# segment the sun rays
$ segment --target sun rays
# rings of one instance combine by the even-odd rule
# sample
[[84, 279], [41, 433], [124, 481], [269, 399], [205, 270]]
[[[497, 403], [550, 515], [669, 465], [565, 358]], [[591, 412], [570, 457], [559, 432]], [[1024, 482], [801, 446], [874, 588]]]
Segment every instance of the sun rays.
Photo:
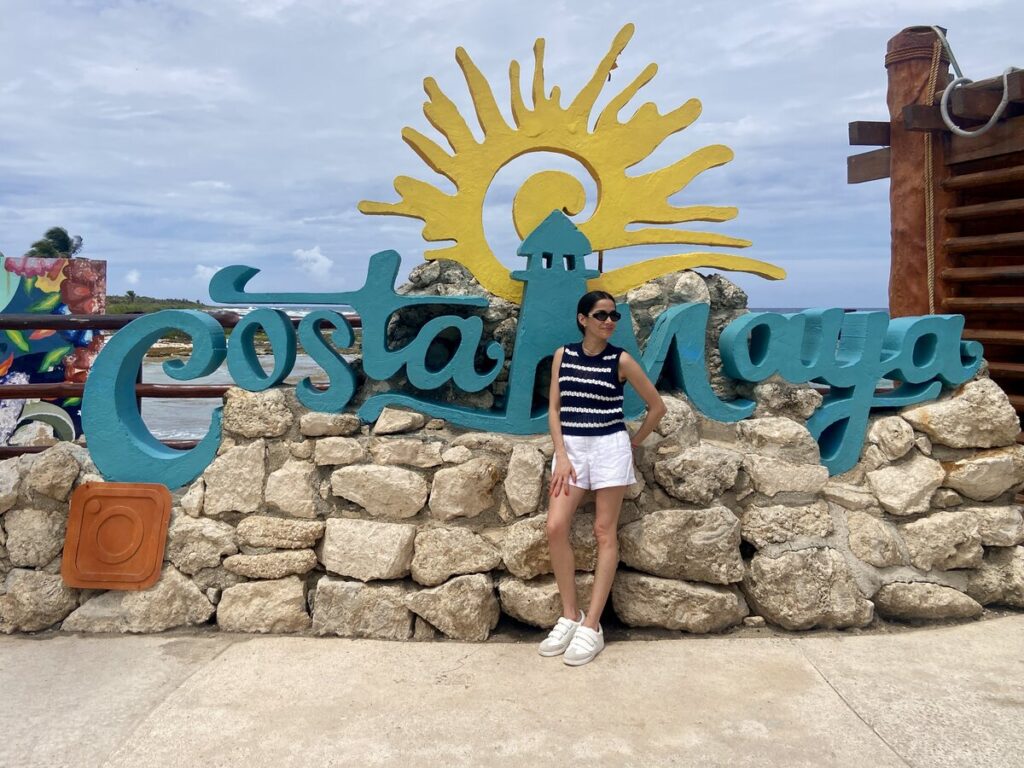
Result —
[[[530, 90], [531, 107], [523, 100], [520, 65], [514, 60], [509, 67], [512, 125], [504, 118], [488, 81], [462, 47], [455, 55], [466, 82], [483, 138], [478, 142], [462, 113], [431, 77], [423, 81], [428, 100], [422, 109], [429, 123], [443, 136], [448, 148], [413, 128], [403, 129], [402, 138], [432, 170], [450, 180], [457, 190], [451, 195], [424, 181], [405, 176], [395, 178], [398, 203], [361, 201], [359, 211], [372, 215], [398, 215], [422, 220], [425, 241], [454, 243], [425, 253], [426, 259], [448, 259], [464, 264], [491, 293], [519, 302], [523, 284], [513, 279], [487, 245], [482, 212], [488, 188], [501, 168], [522, 155], [534, 152], [552, 152], [576, 159], [597, 184], [597, 203], [589, 220], [576, 223], [595, 251], [646, 245], [689, 245], [740, 248], [750, 245], [750, 241], [718, 233], [665, 226], [697, 222], [725, 222], [737, 216], [736, 207], [703, 205], [674, 206], [669, 200], [703, 172], [731, 161], [734, 153], [723, 145], [705, 146], [663, 168], [634, 177], [626, 171], [650, 156], [667, 138], [691, 125], [701, 113], [701, 104], [694, 98], [663, 115], [648, 101], [623, 122], [619, 115], [658, 70], [652, 62], [606, 104], [593, 122], [593, 111], [617, 58], [634, 34], [632, 23], [622, 28], [593, 74], [568, 106], [562, 107], [559, 86], [547, 87], [544, 76], [544, 39], [534, 45], [534, 70]], [[687, 268], [703, 267], [748, 272], [779, 280], [785, 273], [771, 264], [729, 254], [692, 252], [649, 259], [606, 272], [588, 284], [618, 295], [654, 277]], [[522, 239], [554, 209], [576, 216], [586, 207], [585, 189], [579, 180], [563, 171], [543, 171], [527, 178], [514, 197], [511, 218]]]

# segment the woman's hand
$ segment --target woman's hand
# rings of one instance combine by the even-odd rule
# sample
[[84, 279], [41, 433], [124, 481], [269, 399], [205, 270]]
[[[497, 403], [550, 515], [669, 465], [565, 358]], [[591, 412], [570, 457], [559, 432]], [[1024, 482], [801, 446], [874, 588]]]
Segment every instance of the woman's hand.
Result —
[[577, 480], [577, 476], [575, 470], [570, 463], [567, 455], [562, 455], [556, 454], [554, 467], [551, 480], [550, 491], [550, 496], [557, 496], [561, 494], [569, 495], [569, 480], [571, 479], [574, 484]]

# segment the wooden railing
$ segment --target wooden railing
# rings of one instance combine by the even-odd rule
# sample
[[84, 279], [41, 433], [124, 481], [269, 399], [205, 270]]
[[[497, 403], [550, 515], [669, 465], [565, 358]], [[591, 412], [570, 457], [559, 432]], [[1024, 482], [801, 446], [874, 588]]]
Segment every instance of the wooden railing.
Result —
[[[99, 331], [120, 329], [143, 315], [137, 314], [82, 315], [57, 315], [30, 313], [26, 314], [0, 314], [0, 330], [88, 330]], [[137, 398], [221, 398], [230, 389], [229, 385], [149, 384], [143, 382], [140, 368], [135, 389]], [[0, 400], [9, 399], [81, 397], [85, 389], [85, 383], [63, 382], [0, 385]], [[0, 459], [44, 451], [48, 446], [5, 446], [0, 446]], [[208, 313], [226, 329], [234, 328], [245, 315], [228, 310]], [[172, 448], [183, 449], [194, 447], [198, 440], [163, 440], [164, 444]], [[341, 312], [353, 328], [361, 328], [361, 320], [355, 313]], [[294, 326], [300, 324], [302, 317], [290, 317]]]

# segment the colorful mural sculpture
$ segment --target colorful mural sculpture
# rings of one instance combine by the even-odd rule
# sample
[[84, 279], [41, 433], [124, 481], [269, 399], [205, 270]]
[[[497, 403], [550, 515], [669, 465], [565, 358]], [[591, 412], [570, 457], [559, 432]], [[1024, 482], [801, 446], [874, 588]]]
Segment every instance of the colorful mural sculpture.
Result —
[[[426, 321], [409, 344], [396, 350], [388, 347], [387, 324], [396, 311], [415, 305], [487, 308], [487, 298], [399, 295], [394, 287], [401, 260], [395, 250], [373, 254], [362, 289], [333, 293], [246, 292], [259, 270], [244, 266], [223, 268], [209, 283], [215, 302], [272, 306], [250, 313], [227, 341], [219, 325], [202, 312], [169, 310], [139, 319], [117, 333], [98, 358], [86, 386], [83, 420], [93, 460], [106, 479], [183, 486], [198, 476], [213, 459], [220, 443], [221, 413], [214, 412], [207, 436], [191, 451], [172, 450], [153, 437], [141, 419], [134, 391], [135, 374], [149, 346], [167, 331], [180, 331], [194, 339], [191, 359], [164, 363], [168, 376], [184, 381], [208, 374], [225, 361], [238, 386], [256, 392], [281, 383], [295, 365], [296, 339], [330, 377], [327, 390], [314, 389], [308, 377], [297, 386], [297, 398], [311, 410], [338, 412], [355, 396], [356, 376], [337, 350], [352, 345], [353, 331], [342, 314], [327, 308], [310, 313], [296, 329], [275, 304], [351, 306], [362, 319], [362, 373], [381, 382], [401, 374], [421, 393], [385, 392], [368, 397], [357, 413], [372, 422], [386, 405], [403, 406], [473, 429], [519, 434], [547, 431], [547, 402], [536, 402], [537, 378], [557, 346], [576, 340], [575, 301], [589, 289], [601, 288], [618, 296], [654, 277], [692, 267], [740, 270], [779, 280], [785, 273], [773, 265], [732, 255], [691, 253], [651, 259], [602, 274], [586, 267], [585, 257], [594, 250], [655, 243], [682, 243], [742, 247], [749, 242], [720, 235], [662, 228], [626, 229], [633, 223], [668, 224], [694, 220], [725, 221], [735, 216], [736, 208], [670, 205], [667, 201], [699, 173], [732, 158], [730, 149], [708, 146], [661, 171], [635, 177], [624, 173], [699, 115], [699, 103], [692, 101], [662, 117], [649, 103], [623, 124], [617, 115], [656, 71], [652, 64], [606, 106], [590, 131], [590, 114], [601, 88], [632, 32], [631, 24], [622, 30], [590, 81], [567, 109], [560, 106], [558, 89], [545, 93], [542, 40], [537, 43], [532, 110], [524, 105], [518, 87], [518, 65], [512, 63], [514, 129], [502, 119], [486, 81], [461, 48], [456, 57], [465, 75], [484, 137], [478, 143], [452, 102], [428, 79], [426, 117], [447, 139], [454, 155], [410, 128], [402, 135], [430, 167], [457, 185], [453, 196], [405, 176], [395, 180], [401, 203], [361, 203], [362, 212], [422, 218], [425, 240], [454, 240], [456, 245], [425, 255], [460, 262], [492, 293], [521, 303], [507, 389], [488, 410], [431, 399], [427, 393], [451, 382], [464, 392], [477, 392], [495, 381], [506, 359], [500, 343], [486, 340], [484, 370], [476, 369], [483, 328], [481, 317], [446, 315]], [[755, 313], [739, 317], [719, 337], [726, 374], [755, 384], [775, 374], [793, 383], [821, 382], [832, 389], [807, 424], [832, 475], [856, 464], [871, 411], [922, 402], [974, 376], [981, 363], [981, 344], [961, 341], [962, 316], [890, 319], [882, 312], [852, 313], [827, 308], [791, 314]], [[735, 421], [751, 415], [756, 404], [748, 400], [720, 401], [709, 384], [704, 357], [709, 305], [694, 302], [670, 307], [659, 316], [642, 351], [633, 333], [628, 303], [621, 302], [622, 318], [612, 339], [642, 363], [652, 381], [683, 390], [695, 408], [714, 420]], [[526, 235], [518, 251], [526, 267], [509, 273], [490, 251], [483, 236], [482, 209], [487, 188], [500, 168], [525, 152], [557, 152], [578, 159], [598, 183], [599, 199], [591, 217], [577, 226], [567, 217], [583, 210], [582, 185], [564, 173], [546, 172], [528, 179], [516, 198], [512, 212], [517, 231]], [[441, 367], [426, 360], [435, 338], [455, 328], [461, 341]], [[256, 358], [253, 336], [262, 329], [274, 349], [274, 370], [267, 375]], [[643, 406], [638, 396], [628, 388], [624, 408], [627, 418], [637, 418]], [[881, 377], [900, 384], [887, 395], [874, 394]]]
[[[77, 258], [47, 258], [24, 256], [16, 258], [0, 257], [0, 313], [80, 314], [103, 314], [106, 306], [106, 262]], [[84, 383], [102, 344], [99, 334], [88, 330], [64, 330], [38, 329], [33, 331], [5, 330], [0, 334], [0, 383], [11, 384], [62, 382]], [[58, 439], [73, 440], [81, 431], [81, 398], [72, 397], [31, 403], [20, 400], [0, 400], [0, 444], [6, 444], [17, 428], [30, 421], [40, 421], [50, 425]]]

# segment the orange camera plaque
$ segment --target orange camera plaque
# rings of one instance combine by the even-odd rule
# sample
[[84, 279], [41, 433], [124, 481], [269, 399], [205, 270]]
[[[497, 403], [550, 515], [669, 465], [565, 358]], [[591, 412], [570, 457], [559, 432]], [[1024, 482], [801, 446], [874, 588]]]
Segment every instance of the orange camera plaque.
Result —
[[144, 590], [156, 583], [160, 576], [172, 502], [169, 490], [164, 485], [144, 483], [83, 483], [72, 495], [61, 569], [64, 582], [70, 587], [122, 590]]

